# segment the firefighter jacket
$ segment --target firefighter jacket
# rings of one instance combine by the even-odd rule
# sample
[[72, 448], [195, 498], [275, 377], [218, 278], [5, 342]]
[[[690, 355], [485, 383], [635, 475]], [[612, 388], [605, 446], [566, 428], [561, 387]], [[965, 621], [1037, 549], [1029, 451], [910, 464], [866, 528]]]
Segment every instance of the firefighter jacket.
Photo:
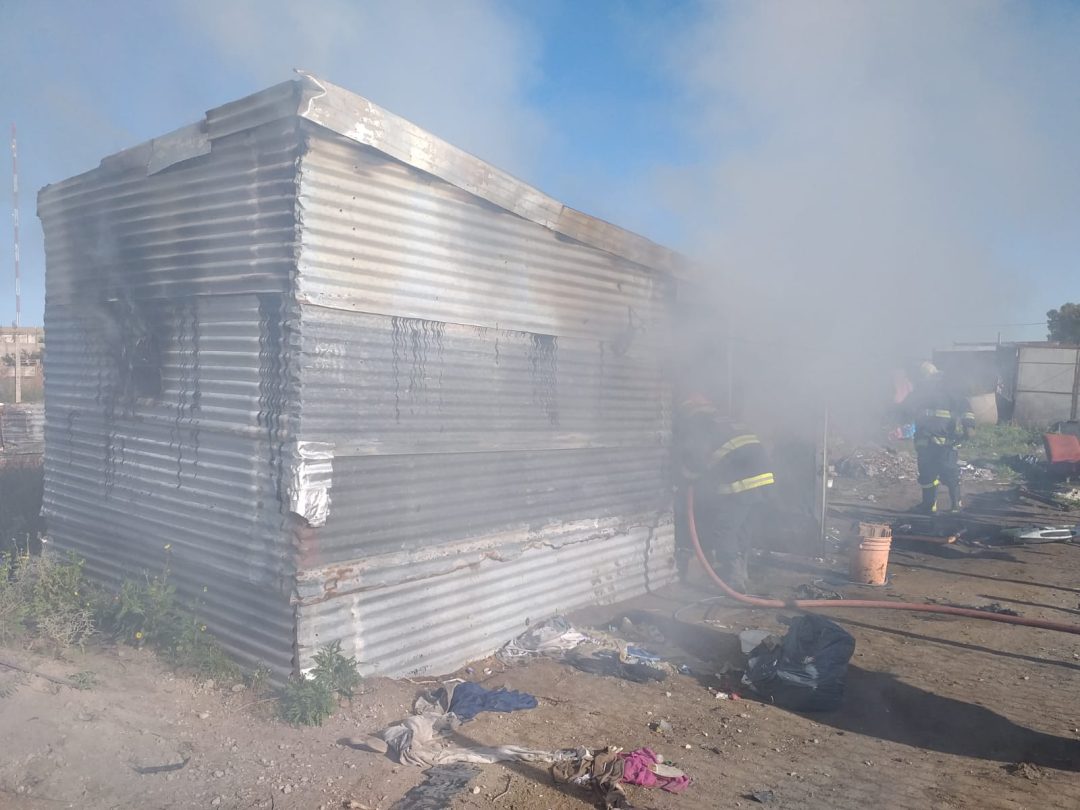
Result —
[[740, 425], [721, 416], [711, 405], [683, 406], [677, 428], [676, 446], [683, 480], [694, 483], [702, 494], [733, 495], [771, 485], [774, 479], [765, 449], [757, 437]]
[[942, 382], [934, 380], [923, 384], [914, 390], [904, 403], [905, 409], [915, 425], [914, 441], [916, 448], [932, 446], [958, 447], [966, 431], [975, 426], [974, 415], [965, 399], [951, 394]]

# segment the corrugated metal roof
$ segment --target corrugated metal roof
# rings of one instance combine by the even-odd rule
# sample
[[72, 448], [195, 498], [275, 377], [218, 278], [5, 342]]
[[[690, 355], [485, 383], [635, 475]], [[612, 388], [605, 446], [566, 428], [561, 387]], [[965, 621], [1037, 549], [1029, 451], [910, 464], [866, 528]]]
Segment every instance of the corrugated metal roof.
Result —
[[425, 131], [414, 124], [380, 107], [371, 101], [320, 78], [304, 74], [303, 98], [299, 110], [302, 117], [363, 146], [369, 147], [480, 198], [499, 208], [586, 245], [660, 271], [676, 275], [691, 275], [692, 271], [684, 259], [674, 252], [636, 234], [568, 207], [526, 183]]

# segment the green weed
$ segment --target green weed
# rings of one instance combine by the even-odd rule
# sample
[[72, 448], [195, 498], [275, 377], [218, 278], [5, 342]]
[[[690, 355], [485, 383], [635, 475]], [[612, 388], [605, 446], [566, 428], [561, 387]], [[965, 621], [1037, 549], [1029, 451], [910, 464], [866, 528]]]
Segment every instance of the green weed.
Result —
[[112, 599], [102, 604], [100, 623], [119, 640], [138, 646], [148, 646], [154, 649], [171, 665], [201, 678], [225, 680], [239, 678], [240, 668], [232, 661], [197, 613], [182, 606], [174, 586], [169, 581], [169, 568], [167, 563], [160, 576], [144, 575], [142, 580], [126, 580]]
[[323, 683], [331, 692], [351, 699], [362, 678], [358, 671], [358, 665], [356, 659], [342, 654], [340, 641], [335, 641], [320, 649], [314, 656], [315, 667], [312, 672], [314, 679]]
[[338, 640], [318, 650], [314, 657], [315, 665], [308, 677], [301, 676], [290, 680], [283, 691], [279, 705], [282, 718], [295, 725], [319, 725], [334, 712], [336, 695], [351, 699], [362, 679], [355, 658], [345, 656], [341, 651], [341, 645]]
[[979, 460], [987, 462], [1009, 456], [1023, 456], [1035, 453], [1042, 447], [1042, 429], [1010, 425], [989, 425], [976, 428], [972, 436], [963, 443], [960, 455], [967, 460]]
[[301, 676], [290, 679], [281, 694], [280, 707], [281, 717], [294, 725], [308, 725], [321, 726], [324, 720], [332, 714], [335, 708], [334, 694], [322, 681], [312, 679]]
[[245, 682], [252, 693], [257, 695], [263, 693], [269, 686], [272, 675], [271, 669], [265, 664], [261, 664], [253, 670], [249, 671], [245, 676]]
[[59, 653], [75, 645], [82, 647], [95, 630], [92, 594], [83, 576], [83, 562], [73, 554], [63, 558], [48, 552], [35, 556], [16, 551], [0, 561], [0, 642], [6, 643], [29, 634], [45, 640]]

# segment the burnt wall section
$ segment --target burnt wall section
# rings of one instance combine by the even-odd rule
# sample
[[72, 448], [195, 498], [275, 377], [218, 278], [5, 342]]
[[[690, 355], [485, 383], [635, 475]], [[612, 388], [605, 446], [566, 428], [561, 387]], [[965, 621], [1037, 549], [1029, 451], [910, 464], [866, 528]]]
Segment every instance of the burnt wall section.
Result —
[[[670, 388], [665, 372], [672, 284], [670, 277], [558, 234], [416, 169], [327, 132], [308, 126], [299, 182], [300, 246], [297, 291], [301, 328], [301, 441], [330, 454], [326, 521], [298, 532], [298, 657], [302, 667], [319, 644], [339, 640], [373, 671], [399, 672], [414, 652], [441, 644], [422, 604], [399, 614], [411, 631], [398, 650], [379, 624], [380, 586], [371, 571], [411, 571], [421, 579], [409, 593], [448, 586], [431, 558], [457, 559], [461, 548], [493, 567], [481, 577], [464, 576], [446, 598], [466, 604], [493, 604], [493, 613], [477, 618], [467, 640], [436, 657], [435, 667], [493, 649], [521, 619], [662, 585], [670, 574]], [[520, 558], [567, 582], [568, 588], [543, 595], [521, 581]], [[522, 596], [511, 609], [507, 602], [515, 588]], [[618, 548], [620, 561], [602, 558]]]
[[[106, 159], [98, 169], [44, 189], [38, 197], [47, 253], [46, 316], [46, 476], [44, 506], [48, 532], [56, 548], [75, 550], [97, 577], [112, 582], [169, 569], [171, 579], [231, 651], [247, 662], [265, 661], [281, 676], [293, 670], [294, 620], [289, 600], [294, 570], [283, 527], [288, 519], [283, 504], [295, 411], [295, 378], [289, 372], [293, 329], [289, 291], [295, 267], [295, 166], [300, 146], [294, 117], [274, 118], [273, 104], [255, 111], [262, 124], [237, 129], [249, 112], [242, 104], [210, 113], [203, 124]], [[279, 114], [289, 117], [289, 85]]]
[[305, 307], [303, 311], [303, 437], [335, 448], [330, 514], [325, 527], [314, 533], [304, 564], [336, 562], [372, 553], [422, 547], [519, 527], [538, 527], [554, 519], [574, 520], [665, 509], [669, 469], [665, 418], [669, 405], [661, 372], [648, 356], [615, 355], [590, 340], [563, 339], [556, 355], [550, 343], [531, 334], [449, 324], [416, 323], [402, 319]]

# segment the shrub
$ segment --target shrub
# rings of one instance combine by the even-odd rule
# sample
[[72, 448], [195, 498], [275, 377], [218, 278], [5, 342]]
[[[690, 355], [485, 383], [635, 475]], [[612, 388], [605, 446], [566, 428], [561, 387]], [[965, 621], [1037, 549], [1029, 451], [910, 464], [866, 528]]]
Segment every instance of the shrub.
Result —
[[145, 575], [142, 580], [125, 580], [114, 597], [102, 605], [100, 621], [117, 639], [136, 646], [151, 646], [171, 665], [203, 678], [224, 679], [240, 677], [240, 669], [230, 658], [196, 612], [184, 608], [179, 601], [175, 587], [169, 581], [169, 569], [167, 564], [160, 576]]
[[332, 714], [335, 708], [334, 694], [324, 682], [314, 679], [309, 679], [301, 675], [292, 679], [286, 684], [281, 697], [280, 707], [282, 718], [295, 725], [310, 725], [321, 726], [324, 720]]
[[336, 696], [352, 698], [362, 678], [355, 658], [345, 656], [341, 651], [341, 645], [338, 640], [318, 650], [314, 657], [315, 665], [308, 677], [301, 676], [290, 680], [281, 694], [280, 709], [283, 718], [294, 725], [319, 725], [334, 712]]
[[314, 656], [315, 666], [312, 673], [315, 680], [323, 683], [330, 692], [351, 699], [362, 678], [358, 671], [358, 665], [356, 659], [342, 655], [340, 641], [335, 641], [328, 645], [323, 647]]
[[36, 556], [16, 552], [0, 563], [0, 641], [6, 643], [31, 631], [48, 642], [60, 653], [76, 644], [82, 646], [95, 629], [92, 605], [93, 597], [83, 576], [83, 561], [72, 554], [62, 558], [49, 552]]

